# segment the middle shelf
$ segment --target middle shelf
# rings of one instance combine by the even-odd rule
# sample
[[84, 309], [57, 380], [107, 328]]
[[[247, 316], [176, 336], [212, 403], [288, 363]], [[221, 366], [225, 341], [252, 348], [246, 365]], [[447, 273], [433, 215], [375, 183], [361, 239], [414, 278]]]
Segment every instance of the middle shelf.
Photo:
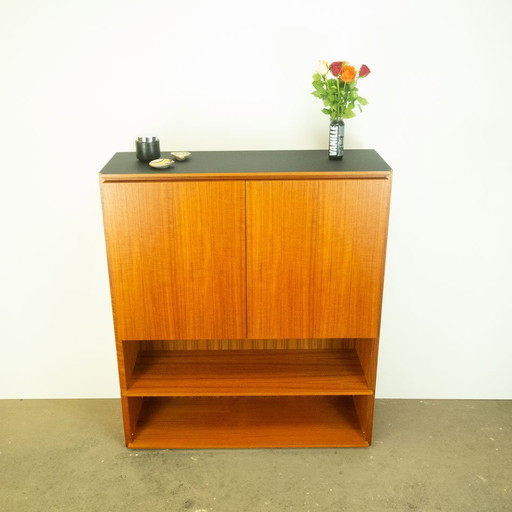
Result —
[[303, 395], [372, 395], [373, 391], [369, 388], [355, 349], [339, 349], [333, 350], [143, 350], [138, 353], [124, 396], [280, 396]]

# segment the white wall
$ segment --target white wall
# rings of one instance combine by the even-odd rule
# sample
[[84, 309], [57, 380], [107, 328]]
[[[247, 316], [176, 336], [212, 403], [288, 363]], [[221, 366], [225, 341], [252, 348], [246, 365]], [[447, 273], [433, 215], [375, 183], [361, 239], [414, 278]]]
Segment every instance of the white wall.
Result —
[[131, 151], [135, 135], [148, 130], [160, 135], [163, 149], [216, 150], [241, 149], [325, 149], [328, 121], [318, 100], [309, 94], [316, 59], [343, 60], [369, 65], [373, 72], [361, 85], [361, 93], [371, 101], [364, 114], [347, 122], [347, 148], [376, 148], [395, 170], [378, 380], [380, 397], [512, 398], [511, 356], [512, 258], [510, 189], [512, 185], [510, 158], [512, 74], [510, 70], [512, 3], [506, 0], [357, 1], [282, 2], [89, 0], [85, 1], [0, 0], [1, 232], [1, 345], [0, 398], [118, 396], [118, 389], [97, 173], [115, 151]]

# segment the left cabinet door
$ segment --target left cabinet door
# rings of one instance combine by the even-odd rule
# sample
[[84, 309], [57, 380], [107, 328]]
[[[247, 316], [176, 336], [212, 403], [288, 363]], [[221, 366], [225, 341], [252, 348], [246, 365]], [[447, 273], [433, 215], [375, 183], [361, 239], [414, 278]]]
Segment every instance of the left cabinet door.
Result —
[[120, 339], [238, 339], [246, 337], [245, 188], [243, 182], [234, 181], [214, 182], [106, 182], [102, 182], [102, 199], [116, 337]]

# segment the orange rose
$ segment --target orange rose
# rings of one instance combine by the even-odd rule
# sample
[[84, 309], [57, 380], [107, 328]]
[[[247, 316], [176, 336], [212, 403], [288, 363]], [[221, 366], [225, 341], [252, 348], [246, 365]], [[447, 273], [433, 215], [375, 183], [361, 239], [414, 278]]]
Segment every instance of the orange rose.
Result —
[[349, 83], [354, 81], [356, 77], [356, 70], [353, 66], [349, 65], [343, 65], [341, 70], [340, 79], [344, 82]]

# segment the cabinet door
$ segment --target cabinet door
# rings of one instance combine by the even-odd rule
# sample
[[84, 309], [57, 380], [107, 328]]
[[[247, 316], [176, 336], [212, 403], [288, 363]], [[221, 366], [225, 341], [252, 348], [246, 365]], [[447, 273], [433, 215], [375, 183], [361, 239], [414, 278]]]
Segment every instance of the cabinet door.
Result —
[[103, 203], [112, 298], [117, 339], [195, 339], [242, 338], [246, 335], [245, 201], [244, 182], [148, 182], [104, 183], [102, 187]]
[[248, 338], [377, 338], [379, 330], [389, 202], [390, 183], [389, 179], [334, 179], [329, 180], [252, 181], [247, 183], [248, 329]]

